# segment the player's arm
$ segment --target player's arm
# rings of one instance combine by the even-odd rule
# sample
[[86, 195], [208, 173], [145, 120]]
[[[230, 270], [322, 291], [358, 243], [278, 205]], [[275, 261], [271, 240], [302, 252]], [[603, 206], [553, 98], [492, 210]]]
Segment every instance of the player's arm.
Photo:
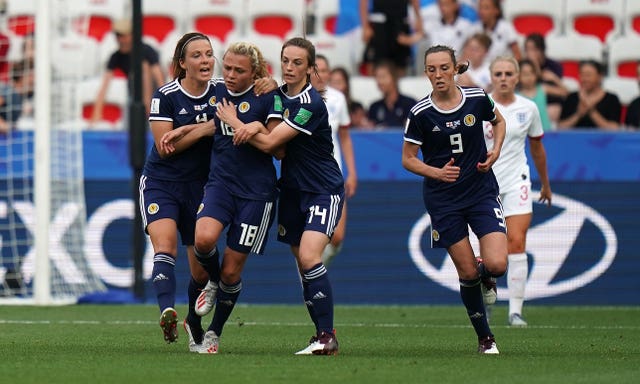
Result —
[[506, 132], [506, 123], [504, 118], [496, 107], [494, 111], [495, 115], [495, 119], [491, 121], [493, 131], [494, 139], [494, 144], [492, 149], [487, 152], [487, 157], [485, 161], [486, 162], [478, 163], [477, 167], [480, 172], [488, 172], [499, 157], [504, 140]]
[[[165, 157], [179, 153], [190, 147], [202, 138], [208, 136], [212, 136], [215, 131], [215, 124], [213, 119], [206, 122], [187, 125], [172, 129], [172, 122], [165, 122], [170, 125], [170, 129], [162, 134], [159, 143], [156, 139], [156, 146], [162, 157]], [[158, 124], [162, 122], [154, 122]], [[153, 129], [153, 122], [152, 123], [152, 131]]]
[[345, 192], [348, 199], [355, 194], [357, 186], [357, 176], [355, 162], [355, 157], [351, 137], [349, 131], [349, 126], [344, 125], [339, 127], [338, 134], [339, 142], [343, 157], [347, 170], [347, 178], [345, 181]]
[[446, 182], [452, 182], [456, 181], [460, 173], [460, 167], [453, 165], [455, 159], [451, 158], [450, 161], [441, 168], [431, 166], [425, 163], [418, 157], [418, 153], [420, 146], [414, 143], [405, 140], [403, 144], [402, 155], [402, 166], [409, 171], [418, 175]]
[[91, 118], [89, 123], [92, 125], [101, 120], [103, 116], [104, 105], [108, 88], [111, 81], [114, 75], [112, 70], [107, 70], [103, 75], [101, 84], [95, 100]]
[[541, 188], [539, 201], [547, 204], [549, 207], [551, 204], [552, 194], [547, 169], [546, 152], [540, 136], [536, 138], [529, 138], [529, 143], [531, 155], [535, 166], [538, 173], [541, 184]]

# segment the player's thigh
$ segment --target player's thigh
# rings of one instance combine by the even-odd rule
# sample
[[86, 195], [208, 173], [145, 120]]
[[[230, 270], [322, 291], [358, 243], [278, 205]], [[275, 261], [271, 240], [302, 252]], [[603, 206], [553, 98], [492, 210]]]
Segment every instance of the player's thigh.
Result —
[[523, 214], [506, 217], [508, 245], [508, 251], [510, 254], [515, 253], [520, 253], [525, 252], [526, 246], [526, 234], [530, 225], [532, 217], [531, 213]]
[[447, 248], [447, 250], [455, 266], [460, 279], [469, 280], [474, 279], [478, 277], [477, 264], [473, 250], [468, 237], [465, 237]]
[[479, 238], [480, 254], [486, 267], [492, 274], [499, 275], [503, 274], [506, 270], [507, 264], [507, 257], [508, 255], [506, 234], [502, 232], [491, 232]]
[[155, 220], [146, 226], [149, 234], [152, 245], [154, 249], [154, 253], [167, 253], [174, 256], [177, 256], [177, 250], [178, 234], [176, 222], [172, 219], [168, 218], [161, 218], [163, 219]]

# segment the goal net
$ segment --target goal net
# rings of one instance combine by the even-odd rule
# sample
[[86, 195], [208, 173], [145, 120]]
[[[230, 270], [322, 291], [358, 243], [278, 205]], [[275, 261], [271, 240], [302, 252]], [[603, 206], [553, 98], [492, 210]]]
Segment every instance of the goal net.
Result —
[[[53, 304], [75, 302], [81, 296], [106, 289], [100, 279], [92, 270], [83, 252], [86, 220], [83, 167], [82, 129], [80, 106], [76, 90], [86, 74], [88, 52], [77, 35], [82, 33], [83, 24], [78, 22], [83, 3], [91, 0], [0, 0], [2, 15], [0, 28], [0, 138], [0, 303]], [[9, 43], [9, 49], [3, 49], [2, 42]]]

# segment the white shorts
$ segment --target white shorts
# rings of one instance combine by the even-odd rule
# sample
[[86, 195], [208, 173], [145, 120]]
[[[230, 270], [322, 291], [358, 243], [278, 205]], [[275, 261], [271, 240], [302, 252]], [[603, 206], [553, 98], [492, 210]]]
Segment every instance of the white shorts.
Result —
[[504, 216], [507, 217], [517, 215], [532, 213], [532, 207], [531, 184], [529, 178], [526, 179], [514, 184], [510, 185], [506, 191], [501, 190], [500, 197], [502, 203]]

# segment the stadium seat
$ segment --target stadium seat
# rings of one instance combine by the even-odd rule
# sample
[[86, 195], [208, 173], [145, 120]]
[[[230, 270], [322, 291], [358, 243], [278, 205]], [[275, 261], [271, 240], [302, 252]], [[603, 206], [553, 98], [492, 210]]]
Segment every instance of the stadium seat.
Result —
[[36, 0], [8, 0], [6, 6], [6, 24], [8, 30], [19, 36], [23, 36], [34, 33], [35, 29]]
[[[94, 126], [93, 129], [123, 129], [124, 119], [129, 94], [127, 86], [127, 80], [123, 78], [113, 78], [109, 85], [105, 99], [103, 114], [103, 120]], [[79, 82], [77, 90], [78, 99], [81, 118], [87, 126], [92, 116], [96, 94], [97, 90], [100, 88], [101, 80], [100, 76]]]
[[622, 105], [621, 118], [621, 123], [624, 123], [629, 104], [637, 97], [640, 95], [639, 85], [636, 79], [625, 78], [616, 76], [608, 76], [603, 81], [603, 88], [608, 91], [617, 95]]
[[623, 10], [624, 0], [566, 0], [566, 24], [565, 33], [575, 32], [586, 35], [592, 35], [597, 37], [604, 43], [621, 33], [621, 28], [623, 21]]
[[628, 0], [625, 2], [625, 6], [623, 14], [623, 23], [624, 33], [627, 35], [637, 34], [640, 35], [640, 1]]
[[338, 16], [340, 12], [340, 0], [317, 0], [313, 2], [315, 7], [314, 12], [316, 18], [315, 21], [315, 27], [314, 34], [327, 33], [332, 35], [336, 33], [336, 25]]
[[429, 80], [426, 76], [406, 76], [399, 79], [399, 89], [402, 94], [412, 97], [418, 101], [427, 96], [433, 89]]
[[242, 35], [245, 30], [245, 23], [247, 11], [247, 0], [190, 0], [189, 5], [186, 9], [186, 22], [188, 29], [198, 31], [209, 36], [214, 36], [221, 42], [227, 42], [229, 35]]
[[353, 45], [351, 43], [351, 39], [349, 36], [333, 35], [323, 31], [319, 33], [311, 35], [307, 37], [314, 45], [318, 54], [322, 54], [328, 58], [331, 68], [339, 67], [343, 67], [350, 73], [354, 73], [356, 68], [356, 64], [358, 60], [354, 55]]
[[600, 40], [595, 36], [583, 35], [573, 33], [561, 36], [553, 35], [546, 36], [547, 50], [547, 56], [560, 62], [563, 68], [564, 77], [571, 77], [577, 79], [578, 75], [579, 62], [583, 60], [594, 60], [603, 63], [603, 51], [604, 47]]
[[176, 7], [176, 2], [173, 0], [142, 0], [142, 7], [143, 20], [142, 31], [142, 35], [156, 40], [159, 46], [162, 44], [169, 34], [175, 31], [182, 31], [182, 20], [180, 16], [182, 13]]
[[[52, 63], [54, 74], [64, 79], [80, 79], [98, 76], [103, 68], [99, 60], [99, 44], [95, 39], [86, 35], [82, 35], [75, 33], [71, 33], [61, 37], [54, 39], [51, 44]], [[81, 56], [82, 60], [78, 60]]]
[[350, 79], [350, 88], [353, 99], [362, 103], [367, 110], [373, 102], [382, 98], [382, 94], [378, 88], [375, 79], [370, 76], [352, 76]]
[[609, 76], [604, 78], [603, 83], [603, 87], [604, 89], [617, 95], [623, 105], [629, 105], [633, 99], [640, 95], [640, 87], [636, 79], [633, 79], [615, 76]]
[[124, 0], [88, 0], [79, 3], [70, 9], [74, 31], [78, 33], [90, 36], [99, 42], [103, 40], [105, 36], [111, 32], [113, 22], [125, 16], [125, 4]]
[[247, 8], [248, 20], [247, 33], [253, 33], [276, 36], [283, 40], [290, 36], [302, 36], [304, 31], [303, 26], [306, 15], [305, 0], [281, 0], [277, 1], [261, 0], [247, 0], [248, 4]]
[[539, 0], [533, 1], [511, 0], [504, 0], [503, 5], [504, 17], [513, 24], [517, 32], [521, 35], [526, 36], [532, 33], [539, 33], [545, 36], [550, 33], [561, 34], [563, 31], [565, 0]]
[[640, 35], [624, 35], [610, 42], [609, 47], [608, 58], [609, 74], [617, 76], [635, 78], [637, 77], [637, 64], [640, 60]]

